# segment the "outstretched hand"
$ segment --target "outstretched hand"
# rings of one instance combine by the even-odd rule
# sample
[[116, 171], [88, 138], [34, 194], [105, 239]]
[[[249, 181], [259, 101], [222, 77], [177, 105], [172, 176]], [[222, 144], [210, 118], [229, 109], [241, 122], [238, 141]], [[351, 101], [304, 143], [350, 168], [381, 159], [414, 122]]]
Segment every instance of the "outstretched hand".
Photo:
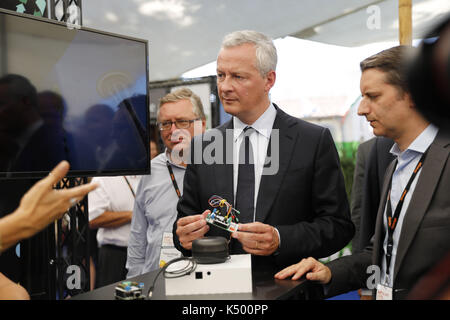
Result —
[[82, 199], [91, 191], [95, 189], [97, 185], [92, 183], [83, 185], [68, 189], [53, 189], [53, 186], [63, 178], [64, 178], [69, 169], [69, 163], [66, 161], [62, 161], [54, 168], [48, 176], [38, 181], [21, 199], [20, 204], [15, 213], [28, 222], [27, 224], [35, 233], [41, 230], [50, 223], [58, 219], [72, 206]]
[[306, 280], [316, 281], [322, 284], [328, 284], [331, 280], [331, 272], [329, 268], [315, 259], [311, 257], [302, 260], [298, 263], [290, 266], [284, 269], [273, 276], [277, 279], [285, 279], [292, 276], [292, 280], [297, 280], [306, 274]]

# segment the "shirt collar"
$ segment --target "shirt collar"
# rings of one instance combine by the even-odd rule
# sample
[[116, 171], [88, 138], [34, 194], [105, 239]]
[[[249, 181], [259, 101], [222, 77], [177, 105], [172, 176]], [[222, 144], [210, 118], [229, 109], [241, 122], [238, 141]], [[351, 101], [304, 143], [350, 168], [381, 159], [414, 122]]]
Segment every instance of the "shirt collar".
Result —
[[165, 160], [164, 158], [164, 162], [168, 161], [171, 165], [182, 169], [184, 170], [187, 168], [185, 167], [180, 165], [173, 162], [170, 157], [169, 155], [169, 151], [166, 147], [164, 153]]
[[[277, 112], [273, 104], [271, 102], [269, 106], [266, 110], [251, 126], [256, 131], [268, 139], [270, 139], [271, 132], [272, 130], [273, 124], [275, 120]], [[236, 117], [233, 117], [234, 141], [236, 142], [238, 138], [242, 133], [245, 127], [249, 126]]]
[[428, 148], [434, 140], [439, 130], [437, 127], [430, 123], [425, 130], [423, 130], [421, 134], [409, 145], [407, 149], [402, 152], [396, 142], [391, 148], [389, 152], [398, 157], [402, 154], [409, 150], [413, 151], [417, 153], [424, 153]]

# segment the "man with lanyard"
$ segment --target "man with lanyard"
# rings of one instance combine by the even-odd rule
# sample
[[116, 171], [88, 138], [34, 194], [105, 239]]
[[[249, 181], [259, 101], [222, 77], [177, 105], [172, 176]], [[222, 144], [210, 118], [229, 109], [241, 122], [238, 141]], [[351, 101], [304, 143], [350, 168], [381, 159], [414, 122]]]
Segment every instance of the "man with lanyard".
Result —
[[190, 90], [185, 87], [168, 94], [161, 99], [157, 116], [158, 128], [166, 150], [151, 161], [151, 174], [143, 177], [138, 187], [131, 226], [131, 230], [126, 267], [128, 271], [127, 278], [133, 277], [156, 269], [172, 258], [179, 256], [179, 252], [174, 248], [172, 238], [172, 226], [177, 216], [176, 208], [179, 197], [181, 197], [186, 164], [183, 160], [184, 151], [189, 148], [192, 137], [205, 131], [206, 125], [206, 119], [200, 98]]
[[322, 292], [325, 296], [332, 296], [366, 286], [376, 290], [376, 299], [405, 299], [418, 280], [450, 251], [450, 204], [448, 200], [448, 192], [450, 185], [450, 172], [449, 157], [450, 135], [443, 128], [439, 129], [430, 123], [418, 112], [407, 87], [403, 70], [405, 57], [413, 48], [400, 46], [385, 50], [362, 61], [360, 65], [362, 72], [360, 87], [363, 98], [358, 109], [358, 114], [364, 116], [373, 128], [374, 135], [392, 138], [395, 142], [390, 151], [397, 159], [390, 164], [386, 171], [376, 223], [375, 233], [369, 245], [361, 252], [332, 261], [325, 266], [312, 258], [305, 259], [280, 271], [274, 276], [279, 279], [290, 277], [297, 279], [306, 274], [306, 279], [316, 281], [323, 285]]

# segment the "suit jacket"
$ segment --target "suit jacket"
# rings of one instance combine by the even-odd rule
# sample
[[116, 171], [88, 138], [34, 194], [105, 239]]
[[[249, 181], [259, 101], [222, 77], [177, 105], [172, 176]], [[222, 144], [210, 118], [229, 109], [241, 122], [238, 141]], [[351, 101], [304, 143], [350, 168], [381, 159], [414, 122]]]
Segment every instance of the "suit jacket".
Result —
[[395, 157], [389, 152], [394, 142], [392, 139], [381, 137], [376, 137], [374, 142], [367, 156], [362, 187], [361, 202], [358, 230], [359, 234], [355, 237], [357, 241], [354, 240], [352, 248], [354, 252], [358, 252], [364, 249], [370, 242], [370, 240], [374, 234], [377, 214], [380, 201], [385, 173], [388, 166]]
[[[401, 299], [405, 298], [416, 282], [432, 267], [450, 251], [450, 163], [449, 155], [450, 149], [450, 133], [440, 130], [430, 147], [420, 175], [409, 205], [406, 211], [397, 249], [397, 255], [394, 268], [394, 278], [393, 295], [394, 299]], [[383, 225], [383, 218], [390, 178], [394, 171], [394, 161], [387, 168], [382, 190], [382, 195], [376, 221], [375, 233], [370, 244], [362, 252], [333, 261], [328, 264], [332, 274], [332, 280], [329, 285], [328, 296], [333, 296], [337, 294], [364, 287], [368, 278], [371, 274], [366, 272], [369, 265], [376, 265], [380, 266], [383, 258], [383, 243], [386, 231]]]
[[363, 187], [365, 179], [365, 173], [369, 156], [371, 149], [375, 142], [376, 138], [371, 139], [361, 143], [358, 147], [356, 155], [356, 160], [353, 178], [352, 190], [351, 195], [350, 203], [351, 209], [351, 219], [355, 226], [355, 235], [352, 241], [352, 252], [358, 251], [358, 248], [360, 233], [359, 234], [360, 227], [363, 193]]
[[[308, 256], [325, 257], [338, 251], [350, 241], [354, 233], [354, 226], [350, 219], [349, 207], [338, 155], [330, 133], [328, 129], [291, 117], [276, 106], [277, 112], [272, 131], [271, 142], [277, 128], [279, 133], [279, 168], [276, 174], [262, 176], [256, 204], [256, 221], [271, 225], [278, 229], [281, 241], [279, 251], [270, 256], [252, 256], [252, 270], [273, 273]], [[178, 218], [198, 214], [209, 208], [208, 199], [213, 195], [219, 195], [232, 204], [234, 199], [233, 188], [233, 165], [232, 161], [233, 135], [225, 133], [234, 128], [232, 120], [219, 127], [208, 131], [203, 136], [195, 137], [191, 145], [191, 160], [199, 156], [208, 146], [210, 139], [223, 139], [223, 149], [216, 151], [216, 155], [224, 161], [207, 165], [204, 160], [199, 165], [198, 161], [188, 165], [184, 181], [183, 195], [178, 204]], [[223, 236], [230, 239], [229, 233], [211, 225], [207, 236]], [[176, 221], [173, 230], [175, 246], [185, 255], [192, 254], [180, 246], [176, 231]], [[243, 253], [239, 250], [240, 244], [237, 240], [232, 239], [230, 245], [230, 254]], [[269, 141], [268, 156], [273, 152]], [[221, 152], [223, 157], [218, 156]]]

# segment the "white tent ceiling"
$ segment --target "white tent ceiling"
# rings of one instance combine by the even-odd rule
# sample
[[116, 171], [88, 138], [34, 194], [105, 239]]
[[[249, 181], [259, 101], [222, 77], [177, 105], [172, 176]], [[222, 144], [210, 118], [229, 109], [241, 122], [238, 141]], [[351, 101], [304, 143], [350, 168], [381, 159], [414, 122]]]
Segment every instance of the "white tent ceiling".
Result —
[[[251, 29], [261, 31], [275, 38], [291, 35], [310, 40], [336, 45], [353, 47], [380, 41], [394, 41], [398, 39], [398, 0], [341, 0], [337, 1], [325, 0], [86, 0], [82, 2], [83, 9], [83, 25], [91, 28], [149, 40], [149, 59], [150, 81], [163, 80], [179, 77], [185, 72], [215, 60], [223, 36], [229, 32], [242, 29]], [[450, 11], [450, 0], [413, 0], [413, 33], [415, 38], [419, 37], [436, 21]]]

